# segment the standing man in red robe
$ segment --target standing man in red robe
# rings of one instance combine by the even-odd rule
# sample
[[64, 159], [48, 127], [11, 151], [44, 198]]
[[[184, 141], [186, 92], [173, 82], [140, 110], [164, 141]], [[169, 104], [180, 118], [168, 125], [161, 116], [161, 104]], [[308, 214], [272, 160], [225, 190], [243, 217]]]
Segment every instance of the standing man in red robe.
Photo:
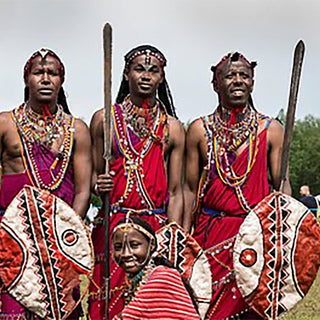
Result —
[[[144, 45], [133, 49], [125, 55], [125, 65], [121, 85], [116, 101], [111, 111], [112, 129], [112, 158], [110, 162], [110, 174], [105, 174], [105, 163], [103, 157], [103, 133], [104, 110], [98, 110], [94, 115], [90, 125], [94, 154], [94, 189], [100, 194], [110, 191], [110, 233], [119, 221], [127, 216], [139, 216], [147, 221], [155, 231], [169, 221], [175, 221], [182, 225], [183, 201], [181, 180], [185, 139], [184, 128], [177, 118], [169, 88], [165, 76], [166, 57], [155, 47]], [[104, 227], [97, 225], [93, 232], [93, 239], [96, 257], [96, 265], [90, 298], [90, 314], [92, 319], [102, 318], [104, 313], [104, 293], [103, 288], [104, 280]], [[111, 301], [109, 306], [110, 318], [122, 311], [124, 298], [127, 288], [124, 284], [124, 273], [115, 262], [111, 262], [110, 272], [111, 276]], [[99, 217], [103, 219], [102, 211]]]
[[[187, 154], [186, 163], [186, 179], [184, 189], [185, 204], [184, 227], [187, 231], [193, 229], [193, 236], [206, 252], [211, 265], [213, 288], [213, 297], [206, 318], [216, 320], [234, 317], [242, 319], [259, 319], [259, 316], [249, 309], [236, 286], [232, 255], [232, 251], [236, 235], [244, 219], [251, 209], [270, 193], [270, 186], [278, 186], [280, 171], [280, 165], [283, 137], [283, 129], [280, 123], [256, 111], [251, 96], [254, 84], [254, 72], [255, 62], [250, 62], [242, 55], [237, 52], [226, 56], [213, 68], [213, 87], [219, 98], [219, 105], [213, 113], [192, 122], [188, 129], [186, 141]], [[285, 193], [292, 193], [288, 178], [285, 184]], [[269, 171], [271, 180], [267, 180]]]
[[[5, 210], [14, 198], [25, 185], [29, 185], [49, 191], [68, 203], [81, 217], [85, 216], [89, 204], [90, 188], [90, 183], [92, 168], [90, 133], [88, 128], [83, 121], [72, 116], [68, 108], [62, 86], [65, 76], [65, 68], [59, 57], [52, 51], [48, 49], [41, 49], [33, 54], [24, 67], [25, 95], [25, 102], [18, 107], [9, 112], [0, 112], [0, 160], [2, 167], [2, 180], [0, 196], [0, 221]], [[0, 319], [28, 319], [34, 316], [5, 291], [0, 289]], [[70, 318], [75, 318], [75, 312]]]

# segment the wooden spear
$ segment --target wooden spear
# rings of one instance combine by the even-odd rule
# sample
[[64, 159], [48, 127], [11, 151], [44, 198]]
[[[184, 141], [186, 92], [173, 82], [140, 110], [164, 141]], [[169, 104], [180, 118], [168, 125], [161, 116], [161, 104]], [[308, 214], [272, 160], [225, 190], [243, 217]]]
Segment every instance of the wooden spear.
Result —
[[280, 179], [278, 188], [275, 189], [283, 192], [287, 174], [287, 170], [289, 162], [290, 146], [292, 138], [296, 106], [302, 67], [303, 60], [305, 48], [304, 41], [300, 40], [295, 47], [293, 65], [292, 72], [290, 89], [286, 119], [285, 129], [281, 160]]
[[[105, 160], [105, 172], [109, 174], [109, 161], [111, 157], [111, 116], [112, 94], [111, 95], [112, 77], [112, 28], [110, 24], [106, 23], [103, 30], [103, 38], [104, 60], [104, 121], [104, 154], [103, 156]], [[110, 278], [109, 259], [110, 255], [109, 250], [110, 245], [109, 236], [109, 195], [110, 194], [106, 193], [103, 198], [103, 206], [104, 218], [105, 234], [104, 232], [105, 240], [105, 246], [104, 255], [105, 261], [104, 265], [105, 273], [105, 315], [104, 319], [107, 320], [109, 319], [109, 286]]]

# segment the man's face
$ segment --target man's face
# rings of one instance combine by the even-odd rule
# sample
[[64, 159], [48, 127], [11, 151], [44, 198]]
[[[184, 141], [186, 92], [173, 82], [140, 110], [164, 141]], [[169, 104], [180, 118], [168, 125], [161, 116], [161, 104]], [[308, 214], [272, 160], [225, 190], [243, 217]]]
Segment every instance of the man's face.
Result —
[[144, 266], [148, 260], [150, 252], [150, 245], [148, 241], [144, 235], [140, 232], [134, 229], [132, 229], [127, 232], [124, 232], [118, 229], [113, 236], [112, 241], [112, 245], [113, 255], [116, 262], [123, 268], [126, 273], [135, 274], [139, 272]]
[[26, 80], [26, 86], [29, 87], [29, 100], [38, 103], [56, 103], [58, 96], [59, 91], [61, 87], [60, 64], [57, 59], [49, 55], [47, 55], [43, 60], [40, 55], [34, 59], [31, 67], [30, 72]]
[[152, 56], [141, 55], [135, 58], [134, 58], [126, 72], [125, 77], [129, 83], [129, 90], [131, 96], [135, 95], [139, 97], [145, 98], [149, 98], [155, 96], [160, 83], [163, 81], [162, 69], [160, 61], [156, 58]]
[[310, 194], [309, 190], [306, 186], [302, 186], [300, 189], [300, 195], [303, 196], [308, 196]]
[[254, 81], [252, 75], [252, 71], [249, 65], [245, 61], [240, 60], [229, 63], [226, 63], [219, 71], [217, 74], [217, 78], [214, 87], [215, 91], [218, 93], [222, 106], [229, 108], [244, 107], [247, 105], [249, 96], [253, 89]]

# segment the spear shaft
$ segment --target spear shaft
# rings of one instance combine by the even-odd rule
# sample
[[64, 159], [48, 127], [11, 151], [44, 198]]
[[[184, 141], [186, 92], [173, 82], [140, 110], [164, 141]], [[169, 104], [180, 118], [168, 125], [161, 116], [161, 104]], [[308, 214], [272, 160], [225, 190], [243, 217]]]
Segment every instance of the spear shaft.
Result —
[[281, 164], [280, 175], [279, 188], [276, 188], [276, 190], [284, 191], [284, 187], [287, 176], [287, 170], [289, 162], [290, 147], [292, 138], [293, 132], [295, 113], [297, 103], [297, 99], [301, 74], [303, 60], [305, 48], [304, 42], [301, 39], [297, 44], [295, 48], [294, 55], [292, 72], [290, 89], [286, 119], [285, 130], [282, 151]]
[[[103, 38], [104, 60], [104, 154], [103, 156], [105, 160], [105, 172], [109, 174], [109, 161], [111, 157], [111, 110], [112, 98], [111, 94], [112, 78], [112, 28], [110, 24], [106, 23], [103, 30]], [[109, 230], [109, 193], [105, 193], [103, 197], [103, 201], [104, 223], [105, 231], [104, 235], [105, 243], [104, 257], [105, 285], [105, 313], [104, 319], [107, 320], [109, 319], [109, 296], [110, 272], [109, 259], [110, 255], [109, 250], [110, 245]]]

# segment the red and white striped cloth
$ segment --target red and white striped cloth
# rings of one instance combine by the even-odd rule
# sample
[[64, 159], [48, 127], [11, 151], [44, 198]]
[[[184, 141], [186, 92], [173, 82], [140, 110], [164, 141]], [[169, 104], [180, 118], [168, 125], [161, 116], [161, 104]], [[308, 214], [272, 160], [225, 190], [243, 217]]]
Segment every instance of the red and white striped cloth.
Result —
[[165, 320], [187, 320], [200, 319], [198, 314], [193, 304], [189, 294], [182, 281], [181, 276], [177, 270], [163, 266], [156, 266], [147, 282], [137, 291], [135, 296], [132, 300], [123, 310], [121, 314], [113, 318], [113, 320], [121, 319], [126, 320], [159, 319]]

